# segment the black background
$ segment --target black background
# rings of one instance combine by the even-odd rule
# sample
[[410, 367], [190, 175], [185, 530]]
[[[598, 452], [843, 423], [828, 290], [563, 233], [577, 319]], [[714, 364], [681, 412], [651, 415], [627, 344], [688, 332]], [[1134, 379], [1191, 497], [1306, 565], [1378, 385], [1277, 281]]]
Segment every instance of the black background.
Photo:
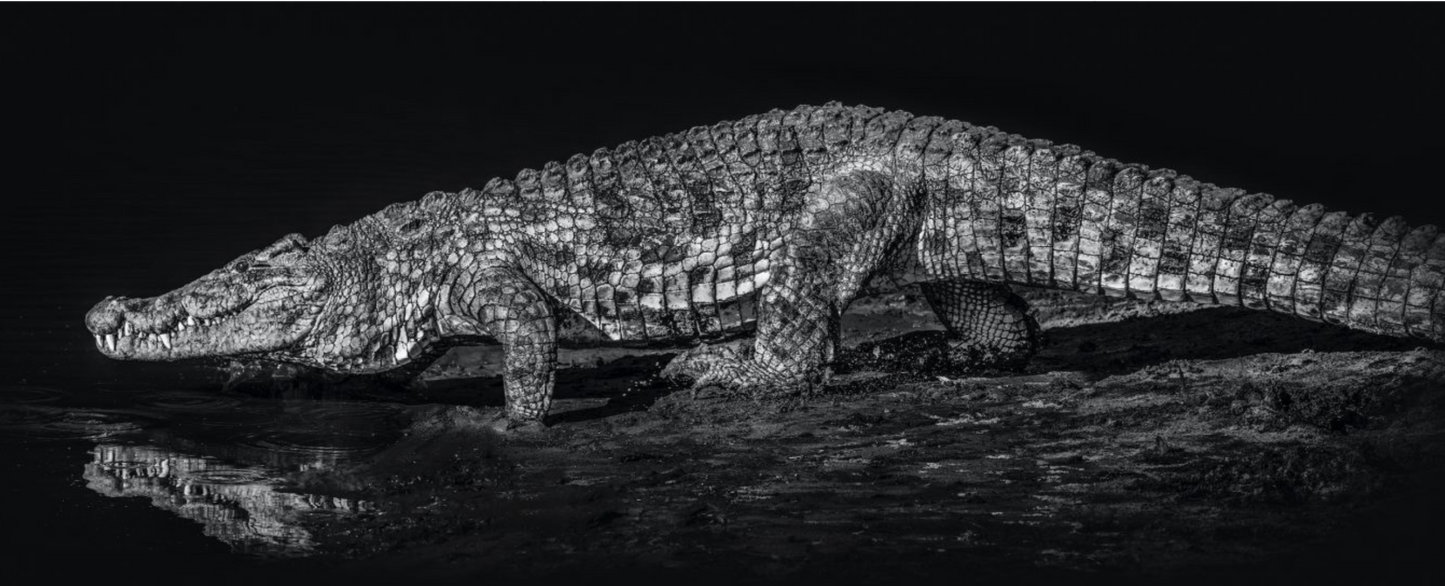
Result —
[[1078, 144], [1107, 156], [1181, 171], [1207, 181], [1349, 211], [1406, 216], [1412, 224], [1440, 222], [1437, 137], [1445, 135], [1440, 6], [1206, 5], [502, 5], [263, 5], [6, 5], [5, 86], [9, 170], [4, 212], [7, 294], [0, 333], [32, 351], [59, 350], [29, 365], [63, 370], [78, 354], [103, 369], [79, 318], [104, 295], [148, 296], [162, 293], [291, 231], [317, 237], [331, 227], [434, 190], [454, 191], [595, 148], [798, 104], [839, 100], [961, 119], [1027, 136]]
[[11, 382], [43, 383], [61, 376], [114, 377], [80, 322], [85, 310], [106, 295], [148, 296], [162, 293], [291, 231], [311, 236], [432, 190], [454, 191], [595, 148], [779, 108], [836, 100], [961, 119], [1032, 137], [1074, 143], [1119, 160], [1172, 168], [1207, 181], [1349, 211], [1405, 216], [1414, 224], [1441, 222], [1438, 136], [1445, 135], [1440, 5], [743, 5], [264, 5], [6, 5], [0, 8], [7, 184], [0, 216], [4, 258], [0, 323]]

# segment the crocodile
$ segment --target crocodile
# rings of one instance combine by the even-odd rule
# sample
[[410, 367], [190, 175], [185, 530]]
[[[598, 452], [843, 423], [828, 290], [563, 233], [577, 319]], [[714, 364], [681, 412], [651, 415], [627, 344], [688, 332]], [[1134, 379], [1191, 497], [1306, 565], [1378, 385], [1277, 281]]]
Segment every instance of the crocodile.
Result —
[[[291, 233], [169, 293], [149, 298], [108, 297], [87, 313], [86, 323], [103, 355], [118, 359], [153, 360], [237, 356], [302, 364], [343, 373], [378, 373], [422, 366], [456, 344], [501, 343], [506, 427], [540, 426], [550, 407], [558, 345], [627, 344], [683, 347], [661, 375], [763, 395], [805, 388], [825, 380], [839, 354], [839, 316], [857, 296], [916, 285], [946, 329], [939, 349], [966, 368], [1022, 368], [1040, 345], [1038, 326], [1010, 285], [1038, 286], [1145, 300], [1179, 300], [1264, 309], [1380, 334], [1437, 341], [1445, 337], [1445, 304], [1438, 304], [1445, 278], [1445, 240], [1433, 225], [1410, 228], [1403, 219], [1350, 214], [1202, 182], [1170, 170], [1118, 162], [1072, 145], [1025, 138], [966, 122], [836, 103], [779, 110], [582, 154], [456, 193], [434, 192], [333, 229], [315, 240]], [[750, 334], [751, 343], [716, 344]]]

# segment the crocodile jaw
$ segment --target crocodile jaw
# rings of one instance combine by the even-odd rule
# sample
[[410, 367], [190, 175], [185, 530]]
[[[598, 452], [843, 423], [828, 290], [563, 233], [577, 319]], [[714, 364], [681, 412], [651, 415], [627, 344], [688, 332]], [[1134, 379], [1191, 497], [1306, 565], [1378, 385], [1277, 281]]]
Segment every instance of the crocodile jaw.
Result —
[[251, 253], [176, 290], [157, 297], [139, 299], [108, 297], [90, 310], [84, 319], [98, 349], [110, 359], [165, 361], [189, 358], [249, 355], [274, 356], [304, 340], [318, 322], [330, 289], [329, 273], [298, 235], [289, 235], [264, 250]]
[[199, 317], [175, 306], [167, 305], [165, 297], [138, 300], [116, 299], [105, 301], [92, 310], [91, 314], [106, 317], [87, 320], [97, 348], [106, 356], [115, 359], [157, 361], [273, 352], [295, 345], [311, 330], [315, 315], [303, 305], [292, 307], [284, 301], [259, 301], [234, 310]]
[[200, 303], [181, 292], [145, 299], [114, 298], [103, 301], [89, 312], [86, 321], [98, 350], [112, 359], [158, 361], [273, 352], [295, 345], [311, 331], [320, 309], [320, 304], [308, 301], [304, 292], [282, 290], [278, 287], [269, 289], [253, 297], [237, 298], [224, 305]]

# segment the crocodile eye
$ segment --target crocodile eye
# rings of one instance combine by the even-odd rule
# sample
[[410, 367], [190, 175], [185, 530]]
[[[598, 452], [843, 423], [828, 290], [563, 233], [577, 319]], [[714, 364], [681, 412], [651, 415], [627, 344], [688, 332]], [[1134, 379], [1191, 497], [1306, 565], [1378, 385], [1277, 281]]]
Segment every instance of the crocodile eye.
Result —
[[252, 260], [250, 261], [236, 261], [232, 267], [232, 271], [238, 273], [245, 272], [253, 270], [273, 268], [271, 264], [265, 261]]

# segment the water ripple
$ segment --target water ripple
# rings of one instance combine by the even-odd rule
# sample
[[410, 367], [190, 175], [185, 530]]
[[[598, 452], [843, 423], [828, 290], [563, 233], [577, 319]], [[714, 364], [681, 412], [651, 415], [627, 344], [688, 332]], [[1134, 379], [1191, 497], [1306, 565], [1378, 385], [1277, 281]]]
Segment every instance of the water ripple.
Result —
[[77, 409], [68, 409], [39, 405], [0, 405], [0, 435], [32, 439], [53, 440], [102, 439], [124, 434], [138, 432], [155, 425], [159, 420], [155, 417], [127, 410]]
[[137, 398], [137, 403], [163, 410], [171, 411], [202, 412], [220, 411], [240, 407], [245, 402], [238, 398], [209, 393], [182, 391], [167, 391], [147, 394]]
[[0, 400], [5, 404], [26, 404], [49, 403], [55, 402], [67, 395], [66, 391], [45, 387], [18, 385], [8, 385], [0, 388]]
[[292, 406], [280, 417], [261, 427], [242, 433], [236, 440], [238, 444], [284, 454], [302, 454], [331, 457], [365, 454], [379, 449], [391, 441], [402, 427], [396, 418], [400, 409], [391, 405], [319, 402]]
[[43, 423], [38, 427], [43, 431], [70, 439], [103, 439], [126, 433], [136, 432], [152, 425], [154, 421], [134, 413], [102, 410], [67, 410], [57, 418]]

